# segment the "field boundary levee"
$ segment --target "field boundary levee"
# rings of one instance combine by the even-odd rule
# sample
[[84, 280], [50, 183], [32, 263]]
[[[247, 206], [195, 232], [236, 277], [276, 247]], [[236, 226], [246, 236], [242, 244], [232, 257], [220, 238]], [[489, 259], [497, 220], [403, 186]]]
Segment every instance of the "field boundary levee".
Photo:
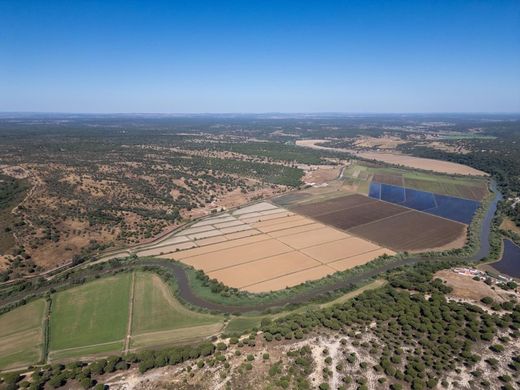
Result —
[[[366, 271], [354, 272], [331, 282], [311, 287], [300, 292], [295, 292], [291, 295], [265, 303], [237, 305], [226, 304], [209, 301], [196, 295], [191, 285], [186, 271], [182, 265], [170, 260], [152, 259], [142, 259], [132, 264], [122, 264], [121, 268], [148, 266], [165, 269], [173, 274], [177, 286], [177, 297], [189, 305], [202, 308], [207, 310], [235, 314], [254, 312], [260, 312], [273, 308], [277, 308], [292, 304], [298, 304], [307, 303], [318, 295], [350, 287], [354, 284], [364, 280], [369, 279], [382, 273], [406, 265], [412, 265], [420, 262], [435, 260], [435, 254], [430, 255], [426, 255], [394, 259], [379, 265], [375, 265]], [[465, 258], [458, 256], [441, 255], [437, 258], [447, 260], [479, 261], [490, 254], [490, 227], [496, 212], [498, 201], [503, 198], [493, 181], [490, 189], [495, 196], [490, 202], [486, 202], [487, 209], [479, 224], [479, 234], [476, 240], [479, 246], [477, 252]], [[30, 291], [3, 301], [3, 306], [16, 303], [26, 298], [35, 296], [35, 291]], [[100, 275], [108, 270], [97, 271]], [[40, 292], [46, 291], [48, 287]]]

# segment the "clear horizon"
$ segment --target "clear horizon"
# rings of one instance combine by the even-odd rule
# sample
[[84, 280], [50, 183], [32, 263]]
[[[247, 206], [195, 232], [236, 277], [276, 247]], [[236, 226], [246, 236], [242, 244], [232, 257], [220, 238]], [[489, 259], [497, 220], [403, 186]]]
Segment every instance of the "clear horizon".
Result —
[[462, 1], [375, 1], [370, 3], [359, 1], [298, 2], [294, 1], [201, 2], [166, 1], [129, 3], [121, 1], [34, 2], [0, 1], [0, 112], [82, 114], [259, 114], [263, 113], [324, 114], [456, 114], [517, 114], [520, 110], [520, 1]]

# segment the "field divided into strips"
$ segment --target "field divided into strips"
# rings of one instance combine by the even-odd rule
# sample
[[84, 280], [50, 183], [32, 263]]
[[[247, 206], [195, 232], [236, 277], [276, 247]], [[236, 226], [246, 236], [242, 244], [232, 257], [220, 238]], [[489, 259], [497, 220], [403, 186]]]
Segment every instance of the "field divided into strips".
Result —
[[472, 200], [460, 198], [411, 189], [382, 183], [372, 182], [370, 185], [369, 197], [381, 200], [421, 211], [466, 224], [470, 224], [476, 211], [480, 206], [479, 202]]
[[[53, 297], [50, 326], [50, 348], [49, 361], [56, 361], [91, 356], [122, 353], [126, 337], [130, 334], [130, 350], [161, 345], [169, 345], [201, 340], [218, 332], [224, 326], [223, 317], [219, 316], [194, 312], [181, 305], [174, 296], [169, 286], [155, 274], [143, 272], [136, 272], [133, 278], [130, 272], [90, 282], [84, 285], [57, 293]], [[0, 317], [0, 323], [18, 318], [24, 317], [20, 312], [14, 311]], [[41, 335], [42, 314], [31, 329], [32, 334]], [[25, 364], [35, 363], [39, 358], [38, 348], [29, 362], [27, 359]], [[38, 347], [40, 343], [33, 338], [25, 342], [32, 347]], [[129, 305], [132, 288], [134, 292], [133, 304]], [[20, 309], [33, 310], [28, 304]], [[45, 306], [45, 302], [41, 300], [36, 302]], [[5, 355], [11, 357], [6, 350]], [[27, 352], [32, 351], [28, 346]]]
[[46, 303], [42, 298], [20, 307], [0, 316], [0, 369], [5, 369], [23, 367], [37, 363], [41, 358], [43, 339], [43, 332], [42, 327], [44, 318], [46, 311]]
[[117, 352], [121, 351], [126, 332], [129, 312], [129, 302], [131, 283], [131, 273], [127, 273], [116, 276], [105, 278], [88, 283], [82, 286], [63, 291], [54, 295], [50, 321], [50, 351], [49, 358], [53, 360], [81, 355], [85, 353], [84, 349], [89, 346], [97, 345], [91, 349], [101, 352]]
[[[394, 252], [331, 227], [265, 202], [235, 211], [226, 216], [226, 223], [232, 222], [229, 217], [234, 217], [248, 226], [257, 234], [246, 237], [240, 237], [176, 252], [164, 255], [161, 257], [178, 260], [204, 272], [227, 285], [253, 292], [262, 292], [281, 289], [324, 277], [335, 272], [345, 270], [370, 261], [384, 254], [392, 255]], [[198, 223], [197, 226], [212, 226], [216, 229], [213, 217]], [[177, 234], [187, 234], [183, 231]]]
[[[326, 201], [292, 206], [291, 211], [308, 216], [319, 222], [339, 228], [346, 232], [378, 244], [396, 251], [418, 251], [445, 247], [451, 245], [460, 246], [464, 244], [466, 226], [460, 223], [451, 221], [404, 207], [400, 205], [380, 201], [363, 195], [353, 194]], [[339, 259], [336, 264], [339, 268], [343, 262]], [[357, 259], [351, 257], [351, 262]], [[392, 193], [393, 196], [399, 196]]]
[[192, 341], [215, 334], [218, 329], [223, 326], [223, 317], [193, 312], [189, 310], [177, 301], [168, 285], [164, 283], [158, 275], [151, 273], [137, 273], [135, 283], [135, 296], [133, 310], [131, 349], [147, 346], [161, 345], [165, 343]]

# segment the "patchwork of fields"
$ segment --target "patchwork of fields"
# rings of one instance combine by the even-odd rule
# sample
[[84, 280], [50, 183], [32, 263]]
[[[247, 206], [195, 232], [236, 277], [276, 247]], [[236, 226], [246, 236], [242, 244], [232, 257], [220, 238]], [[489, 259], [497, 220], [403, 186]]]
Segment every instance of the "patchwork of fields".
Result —
[[334, 226], [356, 236], [372, 241], [396, 251], [420, 251], [444, 247], [455, 242], [460, 245], [460, 241], [465, 238], [465, 225], [417, 211], [403, 206], [382, 201], [358, 194], [354, 194], [312, 203], [295, 204], [289, 208], [295, 212], [302, 214], [328, 225]]
[[399, 205], [448, 219], [466, 224], [470, 224], [476, 211], [481, 206], [478, 201], [438, 194], [383, 183], [371, 182], [369, 192], [369, 197]]
[[[155, 273], [137, 272], [135, 274], [125, 273], [97, 280], [86, 284], [53, 294], [49, 325], [49, 362], [119, 353], [126, 349], [130, 351], [148, 347], [195, 342], [217, 333], [224, 325], [224, 317], [200, 313], [189, 310], [177, 301], [169, 287]], [[0, 369], [27, 366], [39, 362], [42, 358], [46, 303], [42, 298], [0, 316]]]
[[[215, 217], [211, 217], [197, 223], [167, 240], [189, 240], [193, 248], [178, 251], [176, 243], [147, 250], [152, 251], [161, 250], [165, 252], [161, 257], [180, 261], [204, 272], [229, 286], [253, 292], [264, 292], [282, 289], [320, 278], [330, 274], [364, 264], [384, 254], [393, 255], [393, 251], [284, 209], [266, 202], [263, 202]], [[193, 240], [190, 235], [202, 228], [212, 239], [211, 243], [205, 240]], [[240, 229], [240, 237], [234, 232], [222, 231], [229, 226]]]

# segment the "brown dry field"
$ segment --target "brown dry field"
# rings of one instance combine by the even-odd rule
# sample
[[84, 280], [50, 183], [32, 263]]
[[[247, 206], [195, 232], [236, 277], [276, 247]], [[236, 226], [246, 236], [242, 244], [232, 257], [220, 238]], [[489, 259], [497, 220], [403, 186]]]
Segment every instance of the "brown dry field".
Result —
[[243, 225], [239, 225], [225, 228], [219, 229], [223, 234], [230, 234], [239, 232], [252, 229], [251, 228], [251, 226], [247, 224], [241, 224]]
[[269, 235], [276, 238], [303, 232], [312, 231], [319, 229], [320, 229], [325, 225], [318, 223], [310, 223], [312, 224], [308, 224], [301, 226], [295, 227], [277, 231], [271, 232], [270, 231]]
[[507, 218], [504, 218], [503, 222], [501, 223], [500, 228], [504, 230], [509, 230], [517, 234], [520, 234], [520, 227], [516, 226], [516, 224], [511, 220]]
[[265, 226], [259, 226], [259, 224], [254, 224], [255, 228], [263, 232], [268, 233], [286, 229], [292, 228], [314, 223], [314, 221], [308, 218], [302, 217], [301, 216], [297, 219], [286, 222]]
[[257, 235], [236, 239], [237, 240], [223, 242], [208, 246], [186, 250], [187, 251], [182, 251], [173, 255], [163, 256], [169, 258], [174, 258], [177, 260], [181, 260], [185, 258], [213, 252], [225, 249], [257, 242], [266, 240], [271, 238], [269, 236], [261, 234], [263, 235]]
[[502, 302], [509, 299], [508, 294], [504, 291], [493, 290], [492, 288], [482, 281], [473, 280], [471, 276], [460, 275], [450, 270], [440, 270], [433, 276], [445, 281], [447, 286], [451, 287], [453, 290], [449, 295], [459, 298], [466, 299], [470, 299], [478, 302], [487, 295], [497, 302]]
[[397, 251], [420, 251], [444, 247], [466, 234], [466, 226], [462, 224], [419, 212], [415, 211], [411, 211], [387, 218], [383, 220], [356, 227], [350, 230], [352, 233], [370, 240]]
[[[327, 263], [345, 258], [345, 250], [348, 249], [350, 256], [361, 254], [367, 252], [373, 251], [380, 248], [379, 246], [365, 240], [355, 237], [349, 237], [347, 238], [302, 249], [302, 252], [324, 263]], [[392, 251], [388, 251], [390, 255]]]
[[286, 211], [283, 211], [285, 212], [275, 214], [263, 215], [258, 215], [260, 216], [239, 219], [245, 223], [253, 223], [274, 220], [281, 218], [289, 217], [294, 215], [294, 213]]
[[303, 179], [305, 183], [313, 183], [317, 185], [325, 183], [333, 180], [337, 178], [340, 172], [341, 167], [328, 167], [326, 168], [320, 168], [311, 171], [307, 171]]
[[265, 228], [273, 226], [280, 224], [285, 224], [295, 222], [299, 222], [306, 219], [305, 217], [297, 214], [296, 214], [286, 217], [278, 218], [270, 220], [254, 223], [254, 227], [257, 228]]
[[327, 265], [338, 271], [344, 271], [348, 269], [352, 268], [356, 266], [365, 264], [376, 258], [385, 254], [390, 256], [395, 253], [390, 250], [386, 249], [382, 248], [383, 249], [377, 249], [370, 252], [360, 254], [328, 263]]
[[370, 199], [371, 201], [356, 207], [344, 210], [335, 211], [314, 217], [321, 222], [341, 229], [348, 230], [352, 228], [370, 223], [375, 221], [379, 221], [389, 217], [405, 213], [410, 212], [410, 209], [399, 206], [393, 204]]
[[291, 208], [291, 211], [312, 217], [322, 214], [340, 210], [344, 210], [364, 204], [374, 202], [371, 198], [361, 195], [356, 194], [352, 195], [342, 196], [331, 199], [314, 203], [310, 203], [303, 205], [298, 205]]
[[396, 137], [386, 136], [378, 137], [362, 136], [358, 136], [354, 144], [357, 148], [368, 148], [391, 149], [395, 149], [398, 145], [407, 143], [408, 142]]
[[243, 238], [259, 234], [260, 232], [254, 229], [250, 229], [252, 230], [248, 230], [234, 233], [228, 234], [225, 235], [226, 239], [231, 240], [240, 239], [238, 238]]
[[220, 235], [218, 236], [213, 237], [197, 240], [196, 242], [197, 246], [203, 246], [218, 243], [229, 240], [224, 235]]
[[452, 174], [483, 176], [487, 176], [487, 173], [464, 165], [446, 161], [425, 158], [415, 157], [404, 155], [387, 153], [371, 152], [358, 152], [357, 155], [362, 158], [380, 161], [391, 164], [400, 165], [418, 169], [443, 173]]
[[381, 161], [386, 163], [405, 166], [413, 168], [437, 172], [441, 173], [467, 175], [482, 176], [487, 176], [488, 174], [465, 165], [439, 160], [430, 159], [398, 154], [376, 152], [372, 151], [368, 152], [358, 152], [352, 149], [338, 148], [332, 148], [316, 145], [320, 143], [326, 142], [326, 140], [295, 140], [296, 145], [320, 150], [329, 150], [352, 153], [364, 159]]
[[[160, 256], [178, 260], [206, 272], [210, 277], [215, 278], [232, 287], [241, 288], [250, 291], [260, 291], [275, 290], [302, 283], [335, 272], [335, 268], [325, 266], [323, 262], [354, 257], [363, 252], [373, 251], [375, 256], [365, 255], [363, 259], [351, 261], [351, 266], [345, 265], [345, 269], [367, 262], [379, 256], [379, 249], [387, 253], [393, 253], [389, 250], [358, 238], [353, 238], [345, 232], [332, 228], [302, 216], [291, 215], [254, 224], [270, 233], [261, 233], [255, 229], [189, 242], [178, 243], [164, 248], [147, 248], [150, 253], [157, 254], [177, 245], [205, 245]], [[302, 253], [301, 248], [309, 248], [309, 254]], [[197, 234], [206, 234], [218, 230], [202, 231]], [[242, 234], [254, 234], [254, 236], [239, 238]]]
[[292, 251], [290, 247], [274, 239], [271, 239], [259, 242], [232, 248], [225, 249], [207, 254], [184, 258], [183, 262], [197, 269], [203, 269], [207, 272], [209, 272], [259, 259], [264, 258]]
[[247, 291], [256, 293], [274, 291], [298, 285], [306, 281], [319, 279], [336, 272], [337, 271], [325, 265], [322, 265], [317, 267], [301, 271], [263, 282], [248, 286]]
[[292, 235], [279, 237], [278, 240], [297, 250], [314, 246], [333, 241], [340, 240], [350, 237], [349, 235], [345, 233], [330, 227], [325, 226], [320, 229], [299, 233]]
[[399, 186], [404, 186], [404, 181], [402, 175], [380, 174], [374, 174], [373, 179], [375, 182], [387, 184]]
[[288, 274], [321, 265], [319, 262], [301, 253], [295, 252], [286, 253], [279, 255], [269, 257], [259, 260], [208, 273], [210, 277], [218, 279], [227, 285], [243, 288], [256, 283], [265, 281]]

